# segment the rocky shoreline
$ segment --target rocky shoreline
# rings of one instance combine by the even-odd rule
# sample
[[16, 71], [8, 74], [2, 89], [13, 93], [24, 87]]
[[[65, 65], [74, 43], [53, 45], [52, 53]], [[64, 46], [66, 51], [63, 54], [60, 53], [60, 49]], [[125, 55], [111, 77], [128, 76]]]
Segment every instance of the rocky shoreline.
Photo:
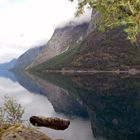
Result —
[[132, 69], [134, 68], [127, 70], [118, 70], [120, 69], [114, 70], [107, 70], [109, 71], [105, 70], [71, 70], [73, 69], [69, 70], [62, 70], [64, 69], [60, 70], [46, 70], [42, 72], [45, 73], [63, 73], [61, 74], [66, 73], [71, 73], [69, 74], [78, 73], [82, 73], [80, 74], [84, 73], [82, 74], [87, 73], [87, 74], [102, 73], [114, 73], [119, 74], [124, 73], [132, 75], [135, 75], [140, 73], [140, 70], [138, 69]]
[[21, 124], [16, 124], [12, 126], [6, 129], [6, 128], [2, 131], [0, 133], [1, 140], [53, 140], [50, 138], [46, 135], [41, 132], [31, 128], [27, 128], [25, 127]]

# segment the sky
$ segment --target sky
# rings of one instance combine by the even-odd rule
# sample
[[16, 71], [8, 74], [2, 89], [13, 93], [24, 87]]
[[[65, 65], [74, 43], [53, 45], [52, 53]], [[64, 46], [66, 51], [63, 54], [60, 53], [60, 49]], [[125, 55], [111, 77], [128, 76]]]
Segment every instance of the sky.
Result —
[[90, 10], [87, 10], [85, 14], [79, 18], [75, 18], [74, 16], [75, 10], [76, 12], [77, 3], [76, 1], [73, 3], [67, 0], [0, 0], [0, 63], [3, 63], [9, 61], [13, 58], [17, 58], [19, 56], [27, 50], [32, 47], [38, 46], [46, 43], [50, 38], [55, 28], [63, 25], [68, 22], [73, 20], [79, 22], [87, 20], [91, 19], [90, 18]]

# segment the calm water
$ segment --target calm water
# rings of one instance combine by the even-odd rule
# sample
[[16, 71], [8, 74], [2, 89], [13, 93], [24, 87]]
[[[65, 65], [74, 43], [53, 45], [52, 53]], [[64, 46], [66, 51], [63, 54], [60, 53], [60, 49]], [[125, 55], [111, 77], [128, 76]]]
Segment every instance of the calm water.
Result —
[[67, 130], [63, 131], [57, 131], [45, 128], [41, 128], [41, 131], [45, 132], [48, 136], [55, 139], [76, 140], [139, 140], [140, 138], [140, 76], [138, 75], [133, 76], [125, 75], [100, 74], [92, 75], [73, 75], [47, 74], [43, 75], [35, 76], [28, 74], [19, 73], [15, 73], [0, 71], [0, 103], [2, 103], [4, 96], [11, 96], [16, 98], [18, 102], [22, 104], [25, 109], [24, 119], [27, 120], [30, 116], [34, 115], [51, 116], [55, 116], [65, 118], [71, 120], [71, 125]]

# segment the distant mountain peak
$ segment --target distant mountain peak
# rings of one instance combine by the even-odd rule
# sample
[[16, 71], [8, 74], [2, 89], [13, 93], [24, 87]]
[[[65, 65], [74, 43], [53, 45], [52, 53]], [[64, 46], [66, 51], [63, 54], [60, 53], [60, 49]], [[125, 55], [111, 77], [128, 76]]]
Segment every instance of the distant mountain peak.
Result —
[[15, 66], [17, 59], [13, 58], [15, 59], [12, 59], [11, 61], [3, 63], [0, 64], [0, 70], [7, 70], [11, 69]]

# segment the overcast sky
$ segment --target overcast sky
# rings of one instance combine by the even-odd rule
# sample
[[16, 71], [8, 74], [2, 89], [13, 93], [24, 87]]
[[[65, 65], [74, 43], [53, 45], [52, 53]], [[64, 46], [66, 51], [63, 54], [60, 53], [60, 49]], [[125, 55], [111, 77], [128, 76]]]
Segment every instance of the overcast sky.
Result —
[[72, 3], [67, 0], [0, 0], [0, 63], [2, 63], [11, 60], [12, 58], [16, 58], [28, 49], [32, 47], [46, 42], [51, 36], [53, 32], [56, 27], [74, 19], [77, 20], [84, 20], [90, 17], [90, 12], [88, 12], [83, 16], [79, 18], [81, 19], [75, 19], [74, 16], [75, 11], [77, 6], [76, 2]]

